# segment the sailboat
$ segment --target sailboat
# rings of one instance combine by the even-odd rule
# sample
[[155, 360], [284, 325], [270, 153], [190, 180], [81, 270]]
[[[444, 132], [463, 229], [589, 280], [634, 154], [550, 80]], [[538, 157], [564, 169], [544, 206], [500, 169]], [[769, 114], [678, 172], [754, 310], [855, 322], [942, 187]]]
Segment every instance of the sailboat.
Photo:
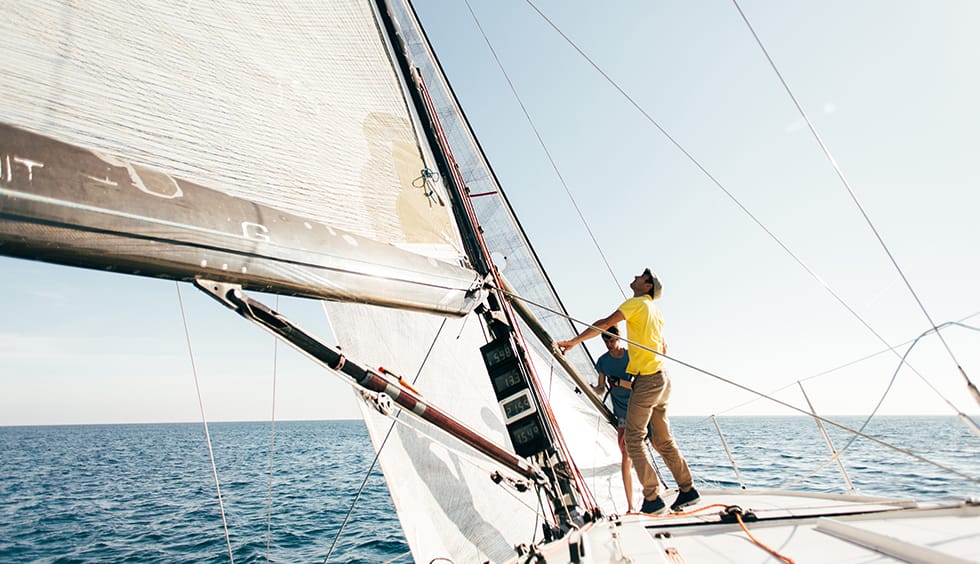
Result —
[[[55, 2], [18, 6], [3, 23], [0, 46], [6, 54], [0, 93], [0, 252], [8, 256], [189, 282], [227, 308], [286, 341], [354, 388], [415, 561], [739, 561], [767, 557], [761, 545], [826, 561], [878, 557], [910, 561], [968, 561], [977, 555], [980, 508], [973, 499], [931, 503], [824, 493], [702, 491], [703, 505], [720, 508], [664, 518], [625, 514], [616, 433], [607, 404], [591, 391], [595, 364], [583, 348], [563, 357], [553, 343], [577, 332], [504, 190], [474, 135], [412, 7], [402, 1], [347, 0], [317, 5], [149, 5], [136, 8], [109, 1], [78, 6]], [[256, 291], [323, 301], [335, 342], [322, 341], [264, 301]]]

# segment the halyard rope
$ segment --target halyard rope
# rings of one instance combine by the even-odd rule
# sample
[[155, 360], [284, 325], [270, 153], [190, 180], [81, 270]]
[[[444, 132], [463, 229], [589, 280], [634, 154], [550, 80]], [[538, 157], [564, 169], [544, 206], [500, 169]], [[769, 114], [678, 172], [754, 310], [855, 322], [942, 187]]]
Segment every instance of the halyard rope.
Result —
[[189, 356], [203, 424], [213, 477], [215, 484], [219, 506], [230, 563], [234, 564], [234, 557], [230, 542], [230, 538], [225, 511], [223, 505], [220, 487], [210, 435], [197, 371], [191, 344], [187, 320], [179, 284], [175, 281], [178, 299]]

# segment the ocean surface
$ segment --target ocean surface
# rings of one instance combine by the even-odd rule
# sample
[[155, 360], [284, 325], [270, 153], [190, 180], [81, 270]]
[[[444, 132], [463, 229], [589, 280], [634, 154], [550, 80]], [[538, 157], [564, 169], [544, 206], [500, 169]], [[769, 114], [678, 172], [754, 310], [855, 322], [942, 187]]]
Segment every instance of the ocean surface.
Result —
[[[167, 424], [0, 427], [0, 562], [229, 562], [229, 556], [202, 424]], [[237, 562], [323, 562], [336, 538], [330, 562], [406, 562], [411, 560], [382, 477], [377, 467], [368, 475], [374, 456], [364, 425], [357, 421], [276, 422], [273, 448], [270, 422], [209, 424], [232, 550]], [[775, 488], [807, 475], [828, 458], [828, 450], [812, 419], [797, 417], [720, 417], [717, 421], [748, 488]], [[843, 456], [848, 475], [860, 493], [929, 499], [980, 495], [980, 485], [861, 438]], [[974, 477], [980, 476], [980, 440], [954, 417], [883, 417], [874, 419], [864, 432]], [[738, 487], [738, 481], [711, 420], [691, 417], [672, 418], [674, 435], [703, 487]], [[796, 489], [839, 493], [845, 489], [837, 465], [831, 464]], [[366, 475], [368, 480], [341, 535], [337, 534]], [[837, 448], [847, 443], [843, 431], [831, 428], [830, 434]], [[857, 429], [861, 418], [847, 417], [837, 420]]]

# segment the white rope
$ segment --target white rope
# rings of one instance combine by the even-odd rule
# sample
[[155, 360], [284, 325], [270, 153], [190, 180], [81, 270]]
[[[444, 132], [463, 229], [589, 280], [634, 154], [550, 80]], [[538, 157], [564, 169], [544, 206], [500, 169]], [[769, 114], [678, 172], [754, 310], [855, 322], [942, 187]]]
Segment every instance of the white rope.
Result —
[[180, 289], [179, 283], [175, 281], [175, 285], [184, 328], [185, 336], [195, 384], [210, 461], [224, 532], [230, 562], [234, 564], [234, 557], [230, 542], [230, 538], [225, 511], [223, 505], [220, 487], [210, 435], [197, 371], [192, 350], [187, 320]]
[[[277, 360], [279, 338], [274, 335], [273, 340], [274, 344], [273, 361], [272, 403], [270, 441], [269, 464], [268, 496], [267, 515], [267, 529], [266, 560], [267, 564], [270, 562], [271, 535], [271, 520], [273, 497], [273, 465], [275, 446], [276, 399], [277, 385], [277, 369], [278, 365]], [[280, 301], [280, 296], [277, 294], [276, 299], [275, 311], [279, 311]]]

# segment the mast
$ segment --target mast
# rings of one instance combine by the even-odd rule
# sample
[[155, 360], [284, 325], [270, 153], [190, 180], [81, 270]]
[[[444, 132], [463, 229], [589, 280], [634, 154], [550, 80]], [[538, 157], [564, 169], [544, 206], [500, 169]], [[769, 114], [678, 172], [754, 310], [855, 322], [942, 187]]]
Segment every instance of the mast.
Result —
[[456, 162], [420, 72], [413, 68], [409, 59], [407, 47], [396, 25], [387, 0], [377, 0], [378, 13], [393, 44], [394, 55], [405, 79], [409, 81], [409, 92], [423, 123], [423, 129], [442, 171], [448, 172], [442, 176], [454, 202], [453, 208], [472, 266], [491, 281], [487, 303], [477, 310], [483, 315], [493, 340], [481, 350], [513, 444], [518, 453], [535, 461], [554, 486], [546, 489], [559, 525], [550, 531], [546, 528], [546, 536], [561, 536], [569, 530], [598, 516], [598, 507], [587, 503], [577, 471], [562, 440], [529, 358], [526, 344], [521, 336], [515, 312], [506, 296], [499, 290], [504, 284], [492, 260], [469, 196], [469, 190]]

